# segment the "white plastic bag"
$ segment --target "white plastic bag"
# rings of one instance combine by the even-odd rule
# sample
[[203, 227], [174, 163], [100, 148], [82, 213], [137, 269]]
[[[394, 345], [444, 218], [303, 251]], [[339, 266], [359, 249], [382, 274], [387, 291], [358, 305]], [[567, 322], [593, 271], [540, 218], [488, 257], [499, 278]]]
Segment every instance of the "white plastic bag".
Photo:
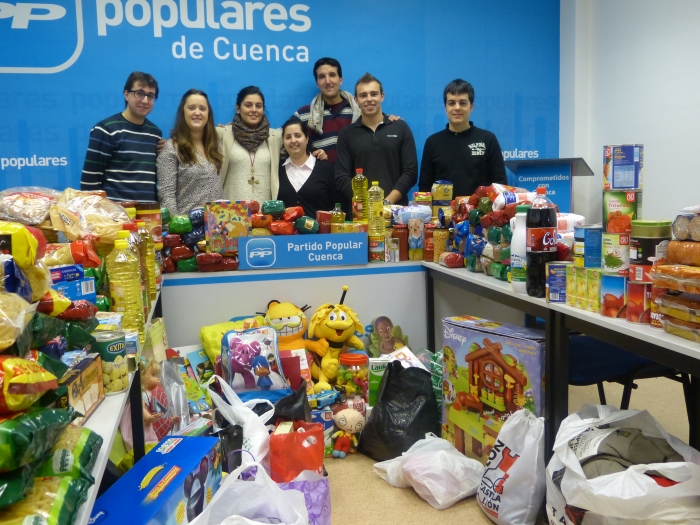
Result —
[[[243, 432], [243, 449], [251, 453], [255, 460], [264, 465], [268, 463], [269, 444], [270, 438], [265, 424], [274, 414], [274, 405], [268, 400], [257, 399], [248, 401], [244, 403], [227, 383], [220, 376], [214, 376], [212, 380], [207, 386], [210, 395], [213, 403], [230, 424], [242, 426]], [[252, 409], [257, 403], [264, 403], [271, 407], [269, 411], [259, 417]], [[217, 379], [222, 391], [229, 403], [225, 402], [211, 387], [211, 383]]]
[[[677, 438], [668, 434], [663, 428], [647, 411], [631, 410], [620, 410], [610, 406], [596, 406], [586, 405], [576, 414], [571, 415], [562, 422], [554, 446], [554, 455], [547, 468], [548, 488], [548, 514], [556, 514], [560, 521], [566, 504], [588, 511], [583, 522], [587, 524], [604, 524], [611, 525], [621, 523], [647, 524], [667, 522], [700, 523], [700, 453]], [[580, 462], [568, 443], [589, 429], [601, 433], [616, 428], [632, 428], [641, 430], [644, 436], [665, 439], [675, 451], [682, 456], [685, 462], [657, 463], [634, 465], [622, 472], [587, 479]], [[666, 487], [661, 487], [649, 476], [644, 473], [651, 470], [679, 483]], [[561, 482], [560, 500], [558, 495], [559, 489], [551, 482], [552, 474], [566, 467]], [[595, 447], [595, 441], [589, 440], [588, 447]], [[566, 518], [566, 523], [574, 523]]]
[[482, 509], [490, 519], [499, 525], [530, 525], [535, 523], [545, 494], [544, 433], [544, 417], [536, 418], [529, 410], [521, 409], [509, 417], [503, 425], [489, 456], [477, 496], [478, 501]]
[[[269, 476], [261, 464], [256, 462], [244, 462], [241, 466], [229, 475], [225, 477], [219, 489], [205, 509], [190, 525], [255, 525], [269, 523], [284, 525], [308, 525], [309, 521], [303, 493], [297, 490], [282, 490]], [[257, 466], [254, 479], [244, 481], [237, 478], [243, 473]]]
[[475, 494], [483, 473], [483, 465], [477, 461], [466, 457], [458, 451], [449, 442], [428, 433], [425, 438], [418, 441], [398, 458], [374, 464], [374, 470], [379, 476], [393, 486], [400, 488], [411, 487], [425, 500], [435, 508], [440, 510], [450, 507], [460, 500]]

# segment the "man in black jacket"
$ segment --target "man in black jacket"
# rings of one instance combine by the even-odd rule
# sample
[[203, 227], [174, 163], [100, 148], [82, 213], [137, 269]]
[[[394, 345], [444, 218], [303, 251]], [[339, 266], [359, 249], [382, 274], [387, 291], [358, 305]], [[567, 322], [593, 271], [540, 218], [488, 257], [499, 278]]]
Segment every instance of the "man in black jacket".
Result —
[[480, 186], [487, 186], [493, 183], [507, 184], [506, 171], [500, 146], [494, 134], [473, 125], [469, 118], [474, 106], [474, 88], [467, 82], [458, 78], [447, 85], [443, 95], [447, 117], [449, 122], [445, 129], [432, 135], [426, 140], [420, 169], [419, 192], [431, 191], [432, 184], [437, 180], [447, 180], [453, 183], [453, 196], [469, 196]]

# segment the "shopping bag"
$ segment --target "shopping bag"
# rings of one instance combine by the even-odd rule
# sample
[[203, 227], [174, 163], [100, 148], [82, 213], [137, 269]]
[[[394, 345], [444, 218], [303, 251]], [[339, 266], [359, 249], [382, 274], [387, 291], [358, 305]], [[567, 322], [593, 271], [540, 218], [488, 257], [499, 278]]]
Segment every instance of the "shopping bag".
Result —
[[297, 420], [294, 424], [294, 431], [286, 434], [271, 434], [270, 439], [270, 470], [272, 479], [277, 482], [289, 482], [298, 476], [302, 471], [309, 470], [319, 474], [323, 474], [324, 446], [324, 435], [323, 426], [318, 423], [308, 423]]
[[306, 508], [308, 512], [310, 525], [331, 525], [331, 501], [329, 479], [311, 471], [304, 471], [291, 481], [286, 483], [280, 483], [279, 486], [284, 490], [294, 489], [303, 493], [305, 497]]
[[269, 423], [275, 424], [279, 421], [302, 421], [311, 422], [311, 408], [309, 404], [306, 389], [306, 382], [302, 382], [300, 386], [290, 394], [276, 402], [274, 416]]
[[[700, 453], [667, 432], [647, 411], [617, 409], [613, 407], [585, 405], [577, 414], [570, 415], [562, 422], [554, 446], [554, 455], [547, 469], [548, 497], [547, 514], [555, 514], [566, 523], [605, 524], [631, 523], [700, 522]], [[623, 441], [636, 435], [636, 429], [645, 437], [668, 445], [682, 461], [631, 464], [626, 470], [588, 479], [581, 464], [599, 455], [599, 448], [610, 442], [610, 437], [620, 437]], [[668, 486], [661, 486], [651, 475], [669, 480]], [[620, 449], [624, 454], [630, 451]], [[558, 490], [562, 497], [558, 499]]]
[[[263, 523], [274, 523], [284, 525], [308, 525], [309, 521], [304, 494], [294, 489], [283, 490], [270, 478], [261, 464], [256, 462], [244, 462], [239, 468], [224, 478], [219, 489], [205, 509], [190, 525], [257, 525]], [[247, 476], [246, 482], [238, 477], [254, 469], [254, 477]]]
[[[243, 403], [230, 386], [219, 376], [215, 375], [207, 386], [208, 391], [215, 406], [231, 425], [240, 425], [243, 429], [243, 450], [250, 452], [255, 460], [263, 464], [268, 464], [269, 440], [269, 434], [265, 425], [274, 413], [274, 405], [268, 400], [254, 399]], [[270, 410], [259, 417], [251, 408], [259, 403], [270, 405]], [[217, 381], [226, 399], [225, 401], [212, 387], [213, 381]]]
[[528, 409], [521, 409], [510, 416], [501, 427], [489, 456], [478, 491], [477, 500], [482, 509], [489, 518], [499, 525], [535, 525], [545, 494], [544, 433], [544, 417], [536, 418]]
[[377, 401], [371, 412], [369, 420], [361, 435], [358, 450], [373, 459], [382, 461], [394, 458], [409, 450], [412, 445], [429, 433], [440, 434], [441, 426], [435, 398], [433, 393], [430, 373], [423, 369], [415, 367], [405, 369], [399, 360], [392, 362], [387, 366], [378, 390]]
[[484, 469], [481, 463], [462, 454], [449, 442], [434, 435], [427, 435], [424, 439], [419, 440], [406, 452], [399, 457], [375, 464], [374, 469], [379, 476], [393, 486], [401, 488], [412, 487], [425, 500], [438, 510], [448, 508], [460, 500], [475, 494], [480, 483]]

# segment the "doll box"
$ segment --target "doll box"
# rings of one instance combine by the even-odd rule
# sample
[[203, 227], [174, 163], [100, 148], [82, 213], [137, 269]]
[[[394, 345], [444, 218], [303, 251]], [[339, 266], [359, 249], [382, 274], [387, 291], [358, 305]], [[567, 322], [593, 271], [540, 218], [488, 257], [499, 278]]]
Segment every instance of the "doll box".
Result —
[[59, 397], [56, 402], [57, 407], [66, 408], [71, 407], [84, 416], [75, 419], [74, 424], [83, 425], [104, 399], [104, 391], [101, 358], [96, 352], [88, 355], [68, 370], [60, 380], [58, 385], [65, 385], [67, 389], [66, 393]]
[[139, 461], [106, 492], [95, 503], [90, 520], [91, 524], [118, 524], [143, 525], [157, 523], [161, 525], [181, 525], [192, 522], [210, 501], [220, 486], [221, 478], [221, 452], [218, 438], [202, 437], [178, 437], [170, 436], [163, 440]]
[[507, 418], [521, 408], [527, 409], [537, 416], [543, 415], [544, 405], [544, 331], [529, 329], [470, 316], [443, 318], [443, 402], [442, 437], [449, 441], [464, 454], [485, 463], [494, 444], [501, 427]]

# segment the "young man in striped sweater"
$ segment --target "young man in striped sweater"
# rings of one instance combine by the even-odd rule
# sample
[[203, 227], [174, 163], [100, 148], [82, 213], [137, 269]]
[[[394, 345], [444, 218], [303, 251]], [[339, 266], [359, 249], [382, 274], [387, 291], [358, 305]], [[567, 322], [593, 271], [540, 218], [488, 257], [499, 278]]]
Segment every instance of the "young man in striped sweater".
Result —
[[149, 73], [133, 72], [128, 78], [124, 88], [125, 110], [101, 121], [91, 129], [87, 152], [81, 178], [81, 190], [104, 190], [108, 198], [115, 201], [127, 201], [148, 202], [157, 201], [156, 170], [156, 146], [162, 136], [161, 130], [145, 117], [151, 112], [159, 91], [157, 82]]

